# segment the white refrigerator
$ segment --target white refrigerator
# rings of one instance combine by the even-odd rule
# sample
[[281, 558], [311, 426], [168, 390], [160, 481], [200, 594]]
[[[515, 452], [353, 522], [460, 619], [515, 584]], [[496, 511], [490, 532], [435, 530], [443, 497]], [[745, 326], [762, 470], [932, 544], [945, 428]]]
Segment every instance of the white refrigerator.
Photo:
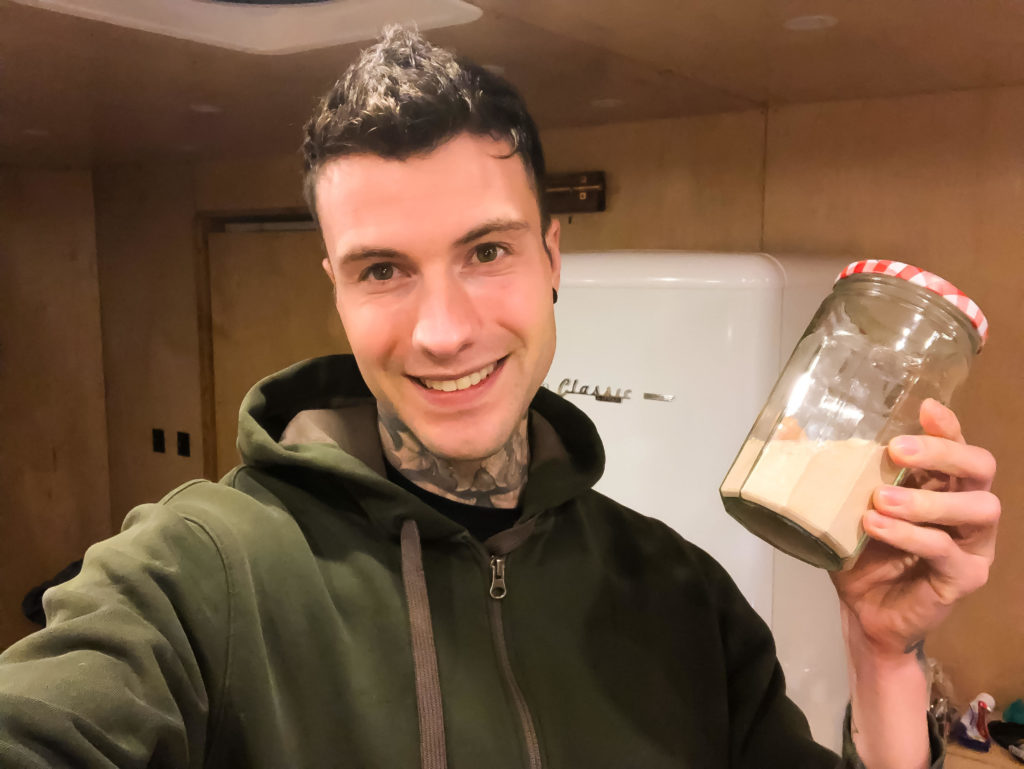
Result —
[[583, 409], [594, 421], [605, 444], [608, 466], [596, 489], [646, 515], [660, 519], [716, 558], [729, 572], [747, 599], [773, 630], [790, 695], [807, 715], [815, 740], [839, 751], [842, 716], [849, 696], [837, 601], [827, 574], [776, 551], [746, 531], [724, 511], [717, 490], [784, 363], [835, 278], [851, 258], [683, 252], [623, 251], [564, 254], [556, 316], [558, 340], [555, 357], [545, 385]]

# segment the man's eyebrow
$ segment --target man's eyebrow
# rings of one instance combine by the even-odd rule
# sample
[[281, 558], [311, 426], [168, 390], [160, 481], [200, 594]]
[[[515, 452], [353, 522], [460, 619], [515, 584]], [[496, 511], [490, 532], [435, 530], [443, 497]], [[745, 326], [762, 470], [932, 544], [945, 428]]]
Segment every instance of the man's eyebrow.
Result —
[[455, 241], [455, 246], [464, 246], [489, 234], [496, 232], [520, 231], [529, 229], [529, 223], [523, 220], [519, 220], [503, 218], [497, 218], [485, 222], [469, 231]]
[[356, 247], [345, 252], [339, 259], [339, 264], [345, 264], [353, 262], [371, 260], [397, 260], [405, 258], [404, 254], [398, 250], [384, 247]]

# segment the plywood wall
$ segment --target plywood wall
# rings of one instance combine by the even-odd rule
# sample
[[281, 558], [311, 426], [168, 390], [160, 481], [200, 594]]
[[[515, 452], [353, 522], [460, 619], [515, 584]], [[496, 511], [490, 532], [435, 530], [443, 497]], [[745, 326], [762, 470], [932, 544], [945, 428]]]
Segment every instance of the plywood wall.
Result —
[[[96, 223], [101, 289], [104, 363], [107, 386], [107, 422], [110, 439], [111, 515], [118, 525], [133, 506], [158, 499], [184, 481], [201, 476], [203, 468], [194, 256], [194, 199], [191, 170], [186, 166], [155, 165], [102, 168], [95, 171]], [[187, 459], [176, 454], [177, 432], [190, 434], [191, 456]], [[164, 429], [167, 453], [155, 453], [152, 448], [152, 429]]]
[[607, 212], [562, 217], [562, 248], [571, 251], [642, 248], [735, 251], [757, 251], [761, 235], [764, 121], [762, 113], [755, 111], [681, 119], [651, 121], [548, 131], [543, 136], [547, 164], [552, 172], [601, 170], [607, 173]]
[[1018, 551], [1024, 536], [1024, 477], [1021, 473], [1024, 415], [1019, 396], [1024, 387], [1024, 148], [1024, 89], [1016, 88], [915, 97], [794, 106], [771, 111], [768, 122], [764, 249], [845, 253], [852, 257], [897, 259], [919, 265], [951, 280], [978, 302], [991, 320], [991, 342], [976, 364], [958, 408], [968, 439], [992, 450], [1001, 465], [996, 487], [1005, 506], [996, 561], [989, 585], [959, 605], [948, 623], [928, 641], [927, 652], [945, 662], [963, 699], [988, 689], [1002, 705], [1024, 694], [1024, 657], [1019, 652], [1024, 633], [1024, 562]]
[[88, 545], [111, 534], [107, 462], [107, 445], [93, 202], [90, 173], [86, 171], [46, 171], [0, 168], [0, 386], [0, 650], [35, 627], [21, 616], [21, 601], [27, 589], [48, 579], [82, 554]]
[[302, 188], [302, 158], [298, 153], [282, 155], [207, 161], [198, 164], [193, 168], [196, 209], [206, 213], [305, 209]]

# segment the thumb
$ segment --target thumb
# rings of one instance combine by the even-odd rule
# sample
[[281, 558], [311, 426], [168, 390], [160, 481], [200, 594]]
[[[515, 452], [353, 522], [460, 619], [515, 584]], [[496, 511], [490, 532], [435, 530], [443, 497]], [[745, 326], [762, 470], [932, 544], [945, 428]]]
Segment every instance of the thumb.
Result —
[[945, 438], [960, 443], [966, 443], [962, 433], [960, 422], [953, 411], [935, 399], [929, 398], [922, 403], [919, 414], [920, 423], [925, 433], [929, 435]]

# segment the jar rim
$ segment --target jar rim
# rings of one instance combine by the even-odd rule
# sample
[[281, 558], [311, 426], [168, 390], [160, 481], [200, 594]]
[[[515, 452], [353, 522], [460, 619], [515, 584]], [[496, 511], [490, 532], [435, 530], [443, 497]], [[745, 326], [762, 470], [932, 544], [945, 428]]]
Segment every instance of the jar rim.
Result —
[[979, 354], [984, 346], [984, 340], [979, 330], [972, 320], [961, 310], [942, 296], [932, 290], [895, 276], [877, 272], [863, 272], [850, 275], [836, 282], [833, 288], [834, 292], [846, 289], [854, 289], [863, 284], [869, 283], [880, 284], [906, 290], [911, 295], [922, 301], [924, 306], [938, 311], [953, 321], [969, 335], [975, 355]]
[[836, 279], [836, 283], [853, 276], [861, 274], [881, 274], [902, 280], [925, 289], [940, 297], [965, 316], [977, 330], [981, 342], [979, 349], [987, 342], [988, 332], [988, 320], [978, 304], [953, 284], [939, 275], [900, 261], [880, 259], [867, 259], [848, 264]]

